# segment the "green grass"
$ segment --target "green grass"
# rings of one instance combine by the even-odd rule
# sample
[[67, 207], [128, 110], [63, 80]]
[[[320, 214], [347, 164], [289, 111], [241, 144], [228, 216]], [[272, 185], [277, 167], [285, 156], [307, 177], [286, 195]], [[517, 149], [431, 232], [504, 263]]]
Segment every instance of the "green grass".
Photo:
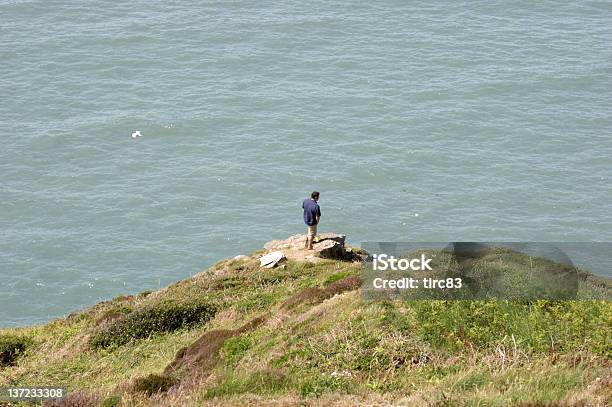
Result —
[[132, 387], [134, 391], [143, 393], [149, 396], [162, 392], [166, 391], [172, 387], [175, 383], [174, 379], [170, 377], [156, 374], [148, 374], [150, 375], [141, 378], [137, 378], [134, 382]]
[[595, 353], [608, 357], [612, 356], [609, 338], [612, 333], [612, 315], [610, 311], [610, 303], [605, 301], [539, 301], [527, 302], [490, 300], [488, 301], [416, 301], [411, 304], [416, 318], [415, 330], [420, 337], [434, 346], [455, 351], [472, 345], [480, 349], [489, 348], [500, 343], [509, 344], [512, 339], [522, 350], [538, 352], [547, 352], [551, 350], [568, 352], [588, 349]]
[[[285, 269], [260, 269], [256, 257], [243, 261], [225, 260], [192, 278], [175, 283], [160, 292], [116, 298], [70, 316], [38, 326], [0, 331], [0, 354], [12, 348], [11, 365], [0, 368], [0, 386], [42, 384], [65, 386], [72, 391], [99, 392], [106, 406], [155, 404], [166, 396], [163, 390], [188, 377], [194, 382], [166, 400], [171, 405], [198, 405], [210, 401], [241, 405], [243, 398], [284, 399], [296, 404], [315, 399], [330, 405], [346, 397], [357, 397], [365, 403], [369, 400], [408, 400], [406, 404], [417, 405], [504, 406], [524, 402], [546, 403], [580, 399], [595, 405], [608, 397], [604, 386], [595, 387], [596, 377], [611, 377], [612, 305], [604, 300], [564, 301], [464, 301], [422, 300], [364, 301], [358, 289], [325, 299], [315, 297], [294, 307], [283, 307], [283, 303], [306, 288], [325, 287], [360, 273], [362, 265], [336, 261], [307, 262], [287, 261]], [[224, 340], [211, 370], [201, 376], [166, 376], [162, 373], [180, 349], [195, 342], [205, 332], [220, 329], [237, 329], [259, 315], [266, 318], [264, 323]], [[520, 255], [490, 257], [491, 269], [524, 267], [527, 263]], [[583, 284], [582, 290], [589, 293], [589, 284]], [[599, 293], [610, 294], [598, 285]]]
[[232, 366], [236, 364], [240, 360], [243, 358], [247, 351], [255, 345], [255, 339], [253, 335], [245, 334], [243, 335], [226, 340], [222, 347], [220, 352], [227, 365]]
[[274, 370], [265, 370], [263, 371], [256, 371], [243, 374], [233, 371], [227, 371], [222, 380], [206, 390], [206, 398], [224, 397], [238, 394], [251, 393], [256, 393], [262, 395], [275, 395], [287, 391], [290, 387], [289, 383], [291, 379], [287, 375], [280, 371]]

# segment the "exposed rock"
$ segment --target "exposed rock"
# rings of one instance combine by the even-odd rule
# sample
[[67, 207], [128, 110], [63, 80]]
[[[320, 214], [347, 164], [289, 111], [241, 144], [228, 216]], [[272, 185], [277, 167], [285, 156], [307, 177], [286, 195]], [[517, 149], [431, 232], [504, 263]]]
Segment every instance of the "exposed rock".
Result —
[[318, 242], [322, 242], [326, 240], [332, 240], [337, 242], [343, 245], [344, 244], [346, 239], [346, 235], [328, 232], [329, 233], [324, 233], [320, 234], [315, 238], [315, 242], [320, 243]]
[[[314, 257], [329, 259], [333, 259], [349, 261], [362, 261], [362, 258], [351, 250], [345, 247], [346, 235], [335, 233], [328, 232], [319, 234], [315, 239], [313, 247], [314, 251], [312, 255], [308, 254], [302, 258], [306, 259]], [[267, 250], [285, 250], [290, 259], [293, 251], [301, 251], [305, 246], [307, 235], [293, 235], [286, 239], [282, 240], [273, 240], [268, 242], [263, 246]]]
[[282, 240], [273, 240], [268, 242], [263, 246], [267, 250], [274, 250], [294, 248], [301, 248], [305, 246], [307, 235], [293, 235], [286, 239]]
[[249, 256], [243, 255], [238, 255], [234, 257], [233, 258], [232, 260], [240, 261], [244, 261], [249, 260]]
[[272, 268], [276, 266], [277, 264], [286, 259], [286, 257], [283, 252], [279, 251], [275, 251], [264, 255], [260, 258], [260, 265], [263, 267], [268, 268]]
[[313, 246], [315, 256], [328, 259], [344, 259], [345, 255], [344, 244], [338, 242], [334, 240], [324, 240], [317, 243], [316, 242]]
[[[298, 234], [283, 240], [273, 240], [268, 242], [263, 246], [267, 250], [296, 249], [304, 248], [306, 242], [307, 236]], [[320, 233], [315, 239], [315, 243], [320, 243], [326, 240], [330, 240], [335, 241], [343, 245], [345, 243], [346, 235], [342, 234], [332, 233]]]

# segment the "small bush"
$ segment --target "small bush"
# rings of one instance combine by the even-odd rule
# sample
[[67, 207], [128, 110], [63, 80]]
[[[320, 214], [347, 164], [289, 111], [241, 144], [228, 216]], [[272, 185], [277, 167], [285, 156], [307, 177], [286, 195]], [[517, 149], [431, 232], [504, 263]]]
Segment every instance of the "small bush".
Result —
[[94, 348], [106, 348], [123, 345], [133, 340], [147, 338], [158, 333], [172, 332], [182, 328], [191, 327], [208, 321], [216, 314], [216, 307], [210, 304], [165, 304], [161, 303], [154, 306], [133, 312], [123, 319], [115, 320], [104, 329], [90, 338], [90, 345]]
[[162, 375], [150, 374], [148, 376], [136, 379], [133, 384], [134, 391], [144, 393], [149, 396], [158, 393], [167, 391], [171, 387], [175, 384], [175, 380], [167, 376]]
[[22, 354], [31, 343], [30, 339], [26, 337], [22, 337], [14, 335], [0, 335], [0, 367], [9, 366], [13, 365], [18, 357], [18, 356]]

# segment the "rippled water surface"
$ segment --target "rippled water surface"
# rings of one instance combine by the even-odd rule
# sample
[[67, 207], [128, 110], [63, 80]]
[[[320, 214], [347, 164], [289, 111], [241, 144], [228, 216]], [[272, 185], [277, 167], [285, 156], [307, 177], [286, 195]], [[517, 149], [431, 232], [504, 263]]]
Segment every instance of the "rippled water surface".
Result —
[[[42, 322], [113, 296], [153, 289], [194, 274], [223, 257], [257, 250], [267, 240], [303, 232], [299, 202], [313, 189], [321, 190], [322, 229], [346, 233], [352, 242], [379, 240], [445, 241], [461, 240], [612, 241], [612, 3], [600, 1], [521, 1], [249, 2], [0, 0], [0, 327]], [[143, 138], [131, 139], [133, 130], [142, 130]]]

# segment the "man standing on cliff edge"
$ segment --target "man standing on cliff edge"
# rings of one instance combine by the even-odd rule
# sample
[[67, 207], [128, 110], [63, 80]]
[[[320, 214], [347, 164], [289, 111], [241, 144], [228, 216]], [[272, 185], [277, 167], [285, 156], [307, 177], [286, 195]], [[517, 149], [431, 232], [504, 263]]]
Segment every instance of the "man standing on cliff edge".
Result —
[[317, 233], [317, 226], [319, 222], [321, 215], [320, 208], [318, 204], [319, 196], [319, 192], [315, 191], [311, 193], [311, 199], [305, 199], [302, 204], [302, 207], [304, 211], [303, 218], [304, 216], [304, 221], [308, 227], [307, 235], [307, 239], [305, 245], [305, 249], [313, 250], [313, 242], [315, 237]]

